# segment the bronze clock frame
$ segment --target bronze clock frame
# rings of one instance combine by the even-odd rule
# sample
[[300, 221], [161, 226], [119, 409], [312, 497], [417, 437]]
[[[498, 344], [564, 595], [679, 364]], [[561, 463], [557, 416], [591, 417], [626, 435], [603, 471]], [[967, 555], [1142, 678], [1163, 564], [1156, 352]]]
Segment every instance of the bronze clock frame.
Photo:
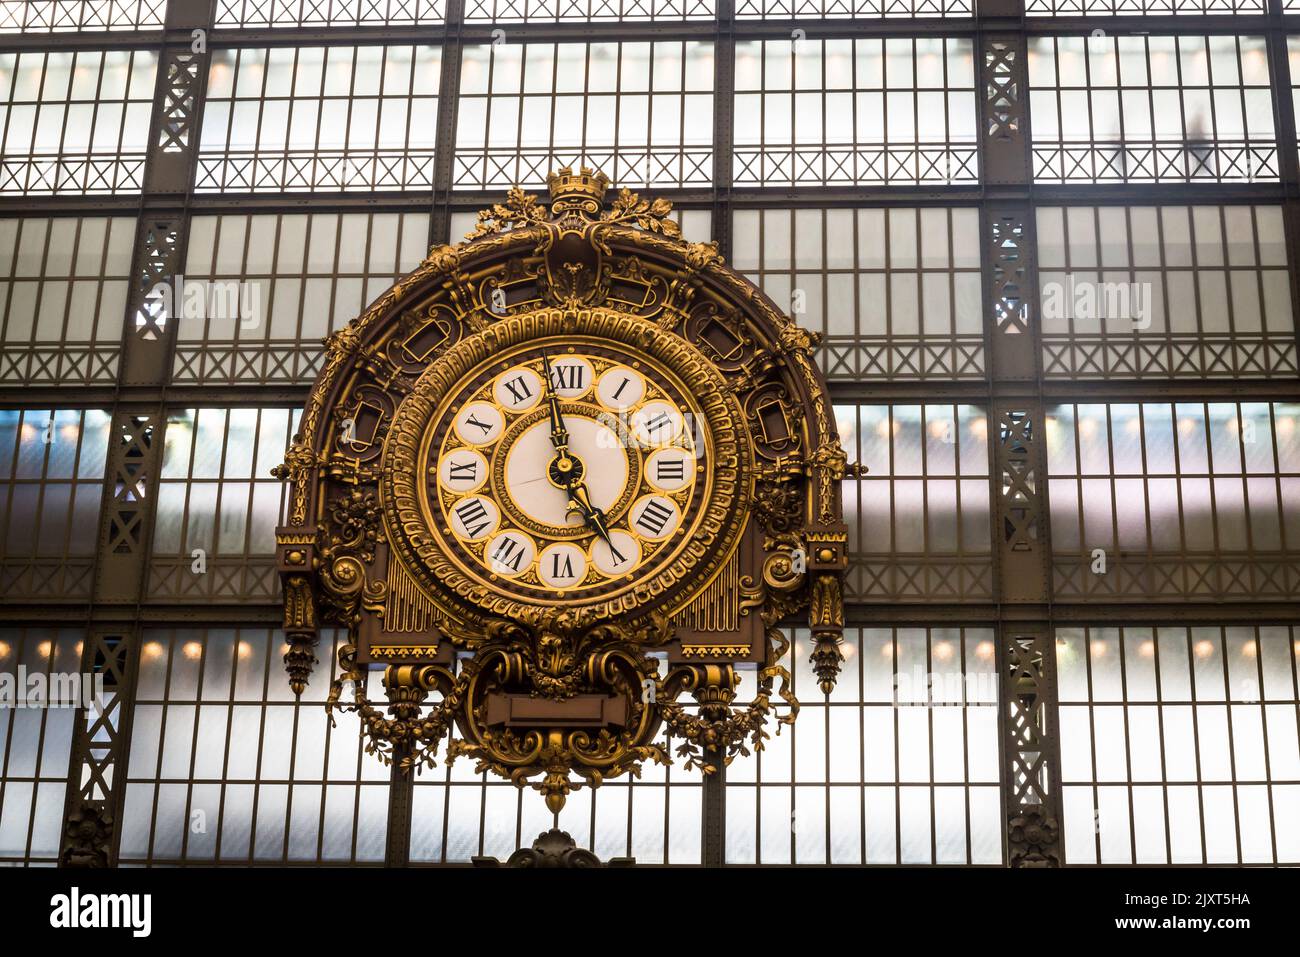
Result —
[[[683, 242], [666, 200], [646, 201], [624, 189], [606, 206], [607, 178], [595, 171], [561, 169], [549, 176], [549, 205], [515, 187], [504, 202], [484, 211], [466, 243], [433, 247], [424, 261], [327, 342], [327, 355], [279, 477], [290, 483], [288, 523], [277, 530], [277, 563], [284, 595], [285, 665], [295, 694], [306, 686], [322, 624], [347, 630], [327, 707], [358, 711], [370, 751], [405, 768], [429, 765], [454, 724], [447, 760], [465, 755], [521, 786], [530, 780], [557, 812], [570, 791], [669, 757], [656, 741], [665, 724], [682, 742], [677, 754], [706, 773], [763, 744], [774, 693], [788, 704], [776, 723], [792, 723], [799, 709], [782, 661], [790, 643], [779, 626], [804, 608], [813, 638], [812, 664], [827, 694], [839, 673], [846, 538], [839, 487], [849, 467], [813, 351], [818, 337], [799, 328], [754, 285], [724, 264], [714, 245]], [[547, 336], [614, 342], [671, 370], [688, 388], [710, 426], [712, 485], [699, 521], [668, 562], [608, 599], [530, 604], [465, 573], [431, 531], [421, 502], [422, 448], [441, 400], [495, 354]], [[365, 671], [382, 666], [388, 713], [367, 699]], [[753, 668], [756, 687], [748, 705], [736, 703], [744, 667]], [[699, 706], [688, 714], [683, 692]]]

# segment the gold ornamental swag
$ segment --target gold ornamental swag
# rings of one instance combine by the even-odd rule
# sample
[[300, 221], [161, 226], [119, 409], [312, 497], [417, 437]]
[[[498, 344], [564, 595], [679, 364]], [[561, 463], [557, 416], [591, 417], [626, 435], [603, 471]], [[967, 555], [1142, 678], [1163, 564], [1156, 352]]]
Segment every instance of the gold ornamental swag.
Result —
[[[818, 338], [799, 328], [751, 283], [725, 265], [714, 244], [685, 243], [666, 200], [646, 201], [625, 189], [606, 205], [606, 176], [563, 168], [549, 176], [549, 206], [515, 187], [458, 246], [441, 246], [326, 343], [328, 351], [280, 476], [290, 484], [288, 524], [277, 530], [290, 685], [300, 695], [312, 669], [321, 625], [347, 629], [327, 707], [359, 712], [369, 752], [407, 768], [431, 765], [445, 736], [448, 761], [464, 754], [521, 786], [530, 779], [556, 812], [572, 790], [670, 758], [657, 743], [664, 725], [682, 741], [677, 754], [706, 773], [763, 743], [774, 692], [789, 705], [777, 722], [792, 723], [799, 709], [781, 660], [790, 644], [778, 625], [805, 607], [813, 638], [812, 665], [826, 693], [839, 672], [846, 537], [839, 490], [848, 467], [813, 350]], [[386, 710], [366, 698], [366, 672], [383, 667]], [[757, 674], [751, 700], [737, 702], [742, 670]]]

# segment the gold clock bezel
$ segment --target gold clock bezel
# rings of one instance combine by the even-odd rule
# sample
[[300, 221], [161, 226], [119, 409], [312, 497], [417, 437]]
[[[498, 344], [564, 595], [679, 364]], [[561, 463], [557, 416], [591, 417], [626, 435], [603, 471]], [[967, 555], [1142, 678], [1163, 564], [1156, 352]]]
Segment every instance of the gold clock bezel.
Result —
[[[636, 317], [608, 309], [546, 309], [505, 318], [457, 344], [425, 371], [398, 409], [384, 447], [380, 486], [387, 536], [393, 555], [434, 602], [450, 614], [489, 614], [519, 619], [535, 612], [538, 604], [550, 604], [592, 621], [685, 603], [707, 585], [739, 545], [753, 496], [752, 451], [739, 404], [711, 363], [684, 339], [651, 326]], [[463, 392], [466, 380], [545, 339], [562, 337], [566, 345], [615, 345], [669, 372], [680, 392], [706, 422], [712, 447], [705, 474], [696, 479], [704, 493], [696, 516], [674, 539], [668, 556], [652, 568], [635, 570], [625, 583], [591, 596], [524, 598], [508, 582], [491, 580], [487, 571], [471, 568], [455, 554], [434, 522], [441, 522], [441, 513], [428, 499], [428, 484], [420, 466], [430, 458], [430, 444], [448, 412], [449, 401]]]

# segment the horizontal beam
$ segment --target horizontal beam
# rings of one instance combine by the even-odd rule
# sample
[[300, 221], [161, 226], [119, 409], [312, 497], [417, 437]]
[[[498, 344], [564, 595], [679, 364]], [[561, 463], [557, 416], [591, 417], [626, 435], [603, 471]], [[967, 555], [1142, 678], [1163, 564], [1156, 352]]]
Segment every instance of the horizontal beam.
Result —
[[[734, 188], [729, 194], [734, 208], [767, 208], [786, 206], [802, 208], [911, 207], [970, 207], [985, 202], [1021, 201], [1041, 205], [1123, 206], [1127, 205], [1278, 204], [1291, 197], [1290, 189], [1281, 183], [1258, 182], [1246, 184], [1045, 184], [1016, 189], [982, 185], [863, 187], [821, 186]], [[317, 192], [203, 193], [162, 203], [155, 196], [148, 205], [150, 212], [187, 207], [196, 215], [260, 213], [347, 212], [428, 212], [433, 194], [428, 190], [399, 192]], [[137, 215], [142, 207], [140, 194], [115, 195], [0, 196], [0, 217], [41, 216]], [[679, 208], [708, 209], [712, 200], [712, 189], [652, 187], [638, 189], [641, 193], [669, 199]], [[453, 191], [447, 201], [453, 212], [476, 212], [502, 200], [506, 190]]]
[[[1086, 35], [1099, 28], [1111, 36], [1150, 34], [1261, 34], [1273, 31], [1300, 30], [1300, 16], [1277, 17], [1267, 14], [1235, 15], [1212, 14], [1193, 16], [1167, 15], [1038, 17], [940, 17], [736, 19], [732, 28], [737, 40], [789, 39], [793, 30], [803, 30], [808, 40], [848, 37], [973, 36], [981, 32], [1017, 32], [1049, 36]], [[716, 20], [607, 21], [520, 22], [476, 20], [458, 25], [464, 45], [493, 43], [493, 31], [505, 30], [506, 42], [652, 41], [677, 39], [711, 41], [716, 37]], [[206, 39], [211, 49], [240, 47], [393, 44], [437, 44], [443, 40], [443, 23], [422, 24], [356, 25], [289, 27], [213, 28]], [[164, 43], [189, 43], [189, 31], [156, 29], [141, 31], [86, 31], [0, 35], [0, 52], [24, 51], [157, 48]]]
[[[952, 624], [981, 625], [1003, 620], [1040, 622], [1051, 619], [1057, 624], [1161, 625], [1250, 623], [1255, 624], [1300, 624], [1300, 603], [1257, 601], [1227, 602], [1181, 600], [1169, 603], [1137, 599], [1130, 602], [1104, 602], [1007, 605], [988, 602], [963, 604], [927, 602], [845, 603], [846, 626], [855, 627]], [[279, 605], [263, 603], [219, 604], [144, 603], [138, 610], [138, 620], [146, 626], [225, 627], [244, 625], [276, 628], [282, 620], [283, 610]], [[52, 601], [10, 602], [0, 608], [0, 621], [8, 625], [71, 625], [127, 623], [137, 620], [136, 606], [88, 606], [85, 602], [62, 604]], [[789, 627], [800, 627], [805, 623], [796, 616], [783, 623]]]
[[[260, 406], [303, 406], [310, 392], [311, 384], [258, 385], [253, 383], [221, 385], [180, 384], [163, 387], [63, 386], [34, 386], [0, 385], [0, 408], [39, 408], [54, 405], [60, 408], [101, 408], [117, 403], [182, 408], [209, 406], [249, 407]], [[1039, 395], [1053, 402], [1260, 401], [1300, 401], [1300, 379], [1187, 379], [1131, 380], [1046, 380], [1039, 385], [1033, 382], [999, 384], [997, 396], [1003, 400]], [[987, 403], [994, 395], [986, 380], [959, 381], [940, 379], [904, 381], [830, 381], [829, 388], [833, 402], [870, 404], [954, 402]]]

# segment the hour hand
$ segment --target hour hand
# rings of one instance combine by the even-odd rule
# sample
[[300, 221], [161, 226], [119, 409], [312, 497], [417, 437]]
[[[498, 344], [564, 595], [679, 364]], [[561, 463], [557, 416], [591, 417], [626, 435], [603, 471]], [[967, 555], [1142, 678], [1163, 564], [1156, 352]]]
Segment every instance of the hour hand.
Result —
[[582, 516], [586, 525], [594, 531], [608, 544], [612, 547], [606, 520], [603, 511], [592, 504], [584, 483], [576, 481], [567, 486], [570, 498], [569, 509], [578, 511]]

